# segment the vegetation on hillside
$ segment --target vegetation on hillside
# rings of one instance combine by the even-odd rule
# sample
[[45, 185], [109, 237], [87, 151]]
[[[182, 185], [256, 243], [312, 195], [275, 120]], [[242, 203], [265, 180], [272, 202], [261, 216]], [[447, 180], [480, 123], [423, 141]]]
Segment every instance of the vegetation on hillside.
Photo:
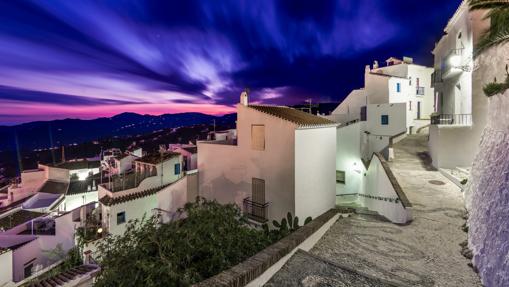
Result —
[[195, 202], [187, 204], [179, 211], [185, 218], [160, 225], [156, 217], [132, 221], [128, 224], [126, 232], [121, 236], [111, 236], [101, 241], [98, 245], [99, 261], [102, 268], [95, 286], [187, 286], [210, 277], [243, 261], [289, 233], [276, 230], [255, 229], [249, 226], [237, 205], [233, 204], [222, 205], [214, 201], [198, 198]]

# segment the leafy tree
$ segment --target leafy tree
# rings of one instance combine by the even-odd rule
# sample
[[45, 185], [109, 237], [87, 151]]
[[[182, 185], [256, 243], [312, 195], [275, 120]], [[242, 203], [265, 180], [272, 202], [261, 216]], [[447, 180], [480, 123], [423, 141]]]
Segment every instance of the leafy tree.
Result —
[[214, 201], [209, 201], [202, 199], [198, 199], [193, 203], [188, 203], [178, 212], [186, 218], [159, 225], [155, 217], [132, 221], [128, 224], [126, 232], [121, 236], [110, 236], [98, 244], [99, 258], [102, 269], [95, 286], [187, 286], [212, 276], [237, 264], [248, 258], [273, 242], [266, 232], [249, 227], [239, 208], [233, 204], [222, 205]]

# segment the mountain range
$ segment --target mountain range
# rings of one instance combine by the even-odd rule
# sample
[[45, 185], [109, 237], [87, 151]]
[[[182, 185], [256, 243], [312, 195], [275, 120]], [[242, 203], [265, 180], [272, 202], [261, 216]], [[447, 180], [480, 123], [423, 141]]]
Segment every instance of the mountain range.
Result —
[[104, 117], [90, 120], [70, 119], [47, 121], [38, 121], [12, 126], [0, 126], [0, 151], [15, 150], [17, 146], [20, 150], [30, 150], [91, 141], [107, 137], [114, 137], [133, 136], [151, 132], [167, 128], [172, 128], [202, 124], [207, 124], [211, 125], [215, 122], [217, 125], [228, 126], [234, 125], [236, 118], [236, 114], [229, 114], [221, 116], [216, 116], [199, 113], [189, 113], [165, 114], [157, 116], [149, 115], [142, 115], [134, 113], [122, 113], [109, 118]]

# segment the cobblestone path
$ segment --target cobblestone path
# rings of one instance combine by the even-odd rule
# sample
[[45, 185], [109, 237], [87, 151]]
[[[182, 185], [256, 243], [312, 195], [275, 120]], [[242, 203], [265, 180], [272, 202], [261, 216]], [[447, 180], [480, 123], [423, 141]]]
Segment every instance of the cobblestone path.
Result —
[[[390, 166], [412, 205], [413, 220], [410, 224], [402, 226], [382, 221], [374, 217], [356, 215], [338, 220], [309, 252], [315, 256], [329, 262], [335, 263], [339, 266], [346, 266], [369, 277], [387, 281], [397, 286], [481, 286], [479, 278], [468, 265], [469, 261], [460, 254], [461, 248], [459, 244], [467, 239], [461, 228], [465, 221], [463, 217], [464, 208], [461, 190], [432, 167], [427, 156], [427, 136], [419, 135], [411, 135], [395, 145], [395, 159]], [[312, 272], [315, 259], [309, 259], [308, 272], [304, 272], [297, 265], [306, 265], [302, 258], [298, 260], [290, 260], [267, 284], [283, 283], [285, 278], [302, 278], [296, 286], [371, 286], [369, 285], [357, 285], [349, 281], [331, 281], [331, 275], [342, 270], [330, 271], [324, 280], [319, 279], [320, 272]], [[336, 278], [348, 278], [340, 276]]]

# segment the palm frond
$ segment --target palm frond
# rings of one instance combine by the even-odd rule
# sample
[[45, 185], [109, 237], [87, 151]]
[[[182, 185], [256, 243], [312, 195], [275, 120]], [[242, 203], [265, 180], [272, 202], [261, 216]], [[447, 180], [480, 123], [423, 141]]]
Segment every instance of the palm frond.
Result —
[[509, 9], [509, 0], [469, 0], [469, 2], [470, 10], [491, 9]]
[[484, 38], [477, 44], [475, 54], [478, 55], [489, 48], [503, 44], [509, 42], [509, 28], [498, 32], [498, 33], [488, 38]]

